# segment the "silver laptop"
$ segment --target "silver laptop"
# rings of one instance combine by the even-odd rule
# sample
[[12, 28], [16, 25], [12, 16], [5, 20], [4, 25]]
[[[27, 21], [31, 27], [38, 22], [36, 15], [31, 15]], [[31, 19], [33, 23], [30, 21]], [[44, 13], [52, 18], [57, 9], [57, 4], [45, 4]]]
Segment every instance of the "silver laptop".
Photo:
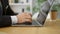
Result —
[[34, 20], [33, 21], [33, 22], [29, 24], [14, 24], [11, 26], [22, 26], [20, 27], [28, 26], [32, 26], [33, 28], [33, 26], [37, 27], [44, 26], [38, 22]]
[[[32, 23], [28, 23], [28, 22], [23, 24], [13, 24], [12, 26], [43, 26], [45, 22], [47, 16], [50, 10], [50, 12], [53, 6], [53, 1], [51, 2], [52, 3], [51, 6], [49, 4], [47, 1], [45, 5], [43, 5], [43, 8], [45, 6], [45, 9], [39, 12], [37, 16], [37, 19], [34, 20], [32, 19]], [[47, 8], [46, 8], [46, 5], [48, 5]], [[47, 9], [47, 11], [45, 9]], [[45, 10], [45, 11], [44, 10]]]

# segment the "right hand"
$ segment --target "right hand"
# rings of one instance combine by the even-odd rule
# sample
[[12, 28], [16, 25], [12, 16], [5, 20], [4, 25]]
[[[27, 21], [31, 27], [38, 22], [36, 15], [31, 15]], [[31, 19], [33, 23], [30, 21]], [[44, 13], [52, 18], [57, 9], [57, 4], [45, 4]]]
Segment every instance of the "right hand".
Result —
[[30, 13], [24, 13], [17, 15], [18, 21], [18, 23], [22, 23], [27, 22], [31, 23], [32, 21], [32, 17]]

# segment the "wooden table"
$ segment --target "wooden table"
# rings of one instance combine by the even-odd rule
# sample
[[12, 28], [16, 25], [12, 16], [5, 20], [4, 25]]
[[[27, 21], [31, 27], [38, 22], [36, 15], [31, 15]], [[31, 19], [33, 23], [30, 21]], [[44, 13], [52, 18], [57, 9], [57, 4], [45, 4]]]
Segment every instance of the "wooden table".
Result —
[[60, 20], [52, 21], [48, 20], [50, 21], [46, 21], [45, 25], [42, 27], [12, 27], [0, 28], [0, 34], [60, 34]]

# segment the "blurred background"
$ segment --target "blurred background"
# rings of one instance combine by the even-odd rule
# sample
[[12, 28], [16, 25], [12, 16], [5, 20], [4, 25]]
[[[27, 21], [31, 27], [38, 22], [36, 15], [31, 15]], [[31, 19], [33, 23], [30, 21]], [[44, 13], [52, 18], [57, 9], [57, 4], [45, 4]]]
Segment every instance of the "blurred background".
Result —
[[[29, 12], [33, 14], [40, 11], [41, 4], [45, 1], [47, 0], [9, 0], [10, 3], [9, 3], [12, 9], [12, 10], [16, 12], [16, 11], [20, 11], [20, 13], [22, 13], [24, 9], [24, 12]], [[49, 12], [47, 19], [51, 19], [52, 16], [52, 19], [57, 18], [59, 19], [60, 17], [60, 1], [59, 3], [60, 0], [56, 0], [54, 3], [54, 5], [51, 10], [51, 12]], [[51, 13], [52, 12], [54, 13]]]

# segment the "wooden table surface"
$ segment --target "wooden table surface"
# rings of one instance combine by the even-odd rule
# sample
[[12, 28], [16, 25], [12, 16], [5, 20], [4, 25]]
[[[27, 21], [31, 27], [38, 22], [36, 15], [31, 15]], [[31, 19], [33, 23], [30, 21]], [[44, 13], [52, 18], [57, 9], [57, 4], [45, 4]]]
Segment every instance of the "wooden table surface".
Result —
[[45, 25], [42, 27], [12, 27], [0, 28], [0, 34], [60, 34], [60, 20], [55, 20], [57, 21], [46, 21]]

